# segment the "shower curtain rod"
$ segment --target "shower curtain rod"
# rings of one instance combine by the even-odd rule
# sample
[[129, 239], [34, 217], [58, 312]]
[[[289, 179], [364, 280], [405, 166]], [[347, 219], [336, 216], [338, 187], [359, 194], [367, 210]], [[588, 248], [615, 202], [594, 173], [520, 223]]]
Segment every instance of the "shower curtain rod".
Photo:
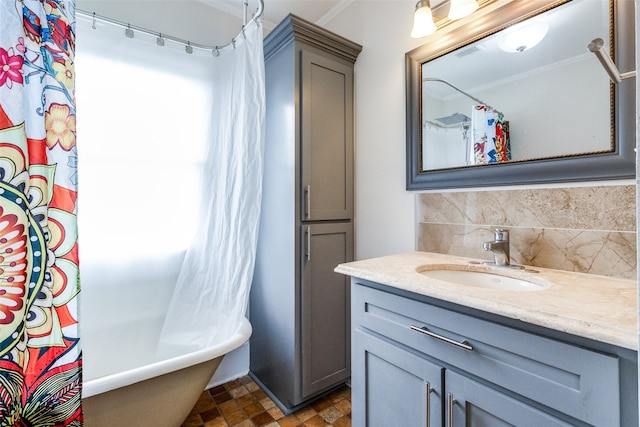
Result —
[[[125, 36], [132, 38], [134, 30], [141, 33], [158, 37], [158, 44], [163, 45], [165, 39], [173, 41], [177, 43], [185, 45], [185, 52], [191, 54], [194, 48], [205, 50], [210, 50], [214, 56], [218, 56], [221, 51], [230, 47], [235, 48], [235, 44], [239, 37], [244, 36], [244, 30], [249, 23], [256, 20], [262, 16], [264, 9], [264, 0], [258, 0], [258, 7], [255, 13], [249, 22], [246, 21], [248, 2], [245, 0], [243, 3], [243, 25], [241, 31], [227, 44], [219, 46], [212, 46], [191, 42], [191, 41], [171, 36], [127, 23], [103, 16], [99, 15], [94, 12], [90, 12], [79, 9], [76, 9], [76, 13], [93, 19], [94, 23], [97, 20], [125, 28]], [[160, 42], [161, 38], [164, 41]]]
[[475, 101], [480, 104], [485, 106], [499, 113], [499, 114], [503, 114], [502, 113], [493, 107], [479, 99], [467, 93], [448, 82], [444, 80], [437, 78], [429, 77], [425, 77], [424, 79], [423, 77], [423, 82], [430, 81], [435, 81], [443, 83], [449, 86], [455, 90]]

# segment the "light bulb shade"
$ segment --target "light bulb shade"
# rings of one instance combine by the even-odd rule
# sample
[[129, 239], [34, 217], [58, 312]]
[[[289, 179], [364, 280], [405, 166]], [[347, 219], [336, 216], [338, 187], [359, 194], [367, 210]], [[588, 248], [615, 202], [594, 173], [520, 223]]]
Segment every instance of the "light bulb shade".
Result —
[[428, 0], [422, 0], [417, 3], [414, 15], [414, 21], [413, 28], [411, 32], [411, 37], [416, 38], [424, 37], [433, 33], [436, 31], [436, 26], [434, 22], [430, 5]]
[[450, 7], [448, 17], [451, 20], [455, 20], [460, 19], [469, 15], [478, 9], [478, 5], [476, 0], [450, 0]]
[[514, 26], [513, 28], [505, 30], [504, 34], [500, 35], [498, 40], [498, 44], [501, 49], [506, 52], [511, 52], [515, 53], [524, 51], [530, 49], [541, 42], [547, 34], [549, 27], [547, 23], [541, 22], [534, 22], [530, 23], [526, 23]]

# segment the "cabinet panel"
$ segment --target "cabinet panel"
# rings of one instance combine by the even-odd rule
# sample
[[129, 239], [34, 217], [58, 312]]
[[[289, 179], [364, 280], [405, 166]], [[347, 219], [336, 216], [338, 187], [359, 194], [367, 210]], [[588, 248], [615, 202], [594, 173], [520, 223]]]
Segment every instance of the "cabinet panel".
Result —
[[353, 228], [352, 223], [331, 223], [303, 225], [304, 247], [303, 266], [301, 318], [302, 316], [302, 396], [308, 396], [349, 377], [350, 373], [350, 288], [348, 278], [333, 271], [336, 265], [353, 260], [352, 246]]
[[450, 370], [445, 370], [445, 377], [446, 391], [445, 402], [446, 418], [447, 426], [460, 427], [482, 427], [486, 426], [499, 427], [517, 426], [522, 427], [568, 427], [572, 425], [519, 401], [464, 376]]
[[352, 337], [353, 352], [352, 402], [353, 408], [352, 417], [353, 427], [387, 427], [391, 426], [442, 427], [442, 388], [443, 368], [397, 346], [359, 330], [355, 330]]
[[352, 218], [353, 212], [353, 75], [352, 67], [336, 60], [307, 51], [301, 51], [302, 90], [301, 101], [303, 106], [301, 143], [302, 149], [302, 221], [331, 220], [347, 220]]

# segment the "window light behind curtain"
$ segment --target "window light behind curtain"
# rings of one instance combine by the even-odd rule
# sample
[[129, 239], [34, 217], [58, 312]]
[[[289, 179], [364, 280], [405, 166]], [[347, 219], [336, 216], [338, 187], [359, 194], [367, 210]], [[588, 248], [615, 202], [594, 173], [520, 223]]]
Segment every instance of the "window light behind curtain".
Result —
[[[205, 146], [208, 137], [211, 106], [211, 78], [204, 53], [187, 55], [181, 46], [157, 46], [154, 38], [137, 33], [133, 39], [125, 38], [123, 29], [98, 22], [94, 31], [90, 19], [78, 15], [76, 64], [77, 76], [79, 183], [81, 195], [79, 202], [79, 221], [83, 293], [82, 310], [91, 314], [82, 317], [83, 340], [117, 339], [134, 317], [156, 321], [164, 315], [186, 251], [193, 236], [198, 214]], [[121, 329], [101, 330], [98, 319], [116, 317]], [[85, 346], [93, 348], [110, 348], [108, 341], [101, 346]]]

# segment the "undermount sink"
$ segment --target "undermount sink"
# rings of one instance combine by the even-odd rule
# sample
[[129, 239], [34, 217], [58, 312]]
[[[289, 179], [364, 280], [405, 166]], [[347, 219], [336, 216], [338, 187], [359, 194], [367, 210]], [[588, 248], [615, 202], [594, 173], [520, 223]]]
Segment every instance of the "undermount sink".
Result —
[[454, 269], [440, 268], [438, 269], [430, 269], [419, 271], [423, 275], [435, 279], [456, 284], [480, 288], [511, 291], [522, 291], [526, 292], [543, 290], [549, 287], [549, 285], [540, 281], [535, 282], [513, 277], [496, 274], [489, 272]]

